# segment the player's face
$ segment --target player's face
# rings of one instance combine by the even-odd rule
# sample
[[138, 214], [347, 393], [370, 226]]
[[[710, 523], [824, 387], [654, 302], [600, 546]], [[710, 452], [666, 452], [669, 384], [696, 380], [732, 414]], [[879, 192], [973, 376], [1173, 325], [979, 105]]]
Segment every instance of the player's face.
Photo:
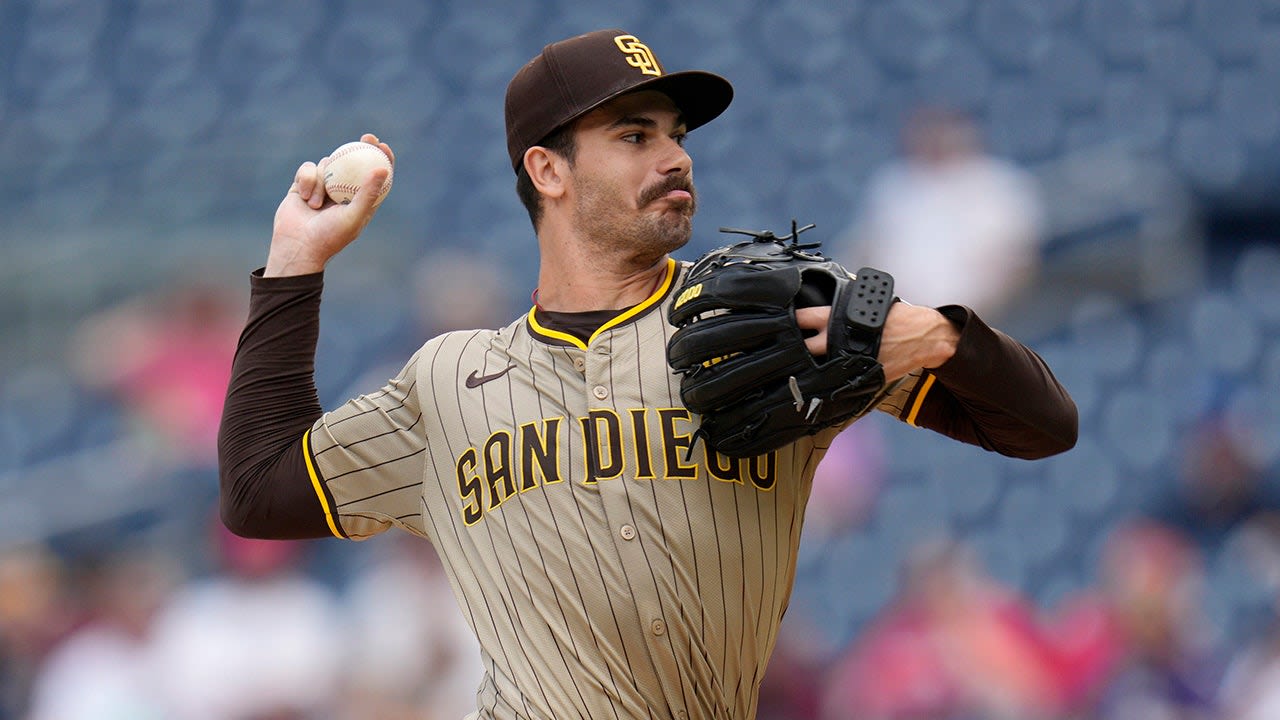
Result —
[[585, 238], [614, 247], [624, 245], [640, 255], [658, 257], [682, 246], [690, 239], [692, 217], [696, 209], [696, 195], [692, 180], [692, 161], [683, 146], [686, 127], [674, 103], [662, 93], [647, 91], [626, 95], [597, 109], [578, 122], [577, 149], [572, 175], [576, 197], [575, 222]]

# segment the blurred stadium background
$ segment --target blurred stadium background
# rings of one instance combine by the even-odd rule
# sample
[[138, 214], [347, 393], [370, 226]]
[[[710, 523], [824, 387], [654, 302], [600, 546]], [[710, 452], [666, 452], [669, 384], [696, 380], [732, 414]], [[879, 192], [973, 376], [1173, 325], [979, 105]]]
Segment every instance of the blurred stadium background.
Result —
[[[1251, 479], [1247, 501], [1264, 514], [1280, 483], [1280, 3], [1273, 0], [891, 0], [593, 3], [566, 0], [310, 1], [8, 0], [0, 1], [0, 552], [43, 546], [68, 565], [121, 546], [158, 545], [172, 553], [190, 579], [216, 571], [206, 533], [216, 489], [207, 455], [182, 453], [101, 369], [129, 352], [129, 330], [93, 323], [123, 308], [176, 311], [175, 289], [216, 286], [243, 303], [247, 273], [264, 261], [272, 214], [297, 165], [369, 130], [397, 151], [396, 187], [362, 240], [330, 266], [318, 373], [323, 401], [334, 405], [422, 339], [423, 313], [521, 313], [535, 282], [536, 246], [507, 165], [502, 127], [502, 96], [511, 73], [550, 40], [600, 27], [622, 27], [652, 44], [668, 68], [705, 67], [733, 80], [738, 96], [726, 115], [690, 138], [702, 207], [687, 258], [720, 243], [717, 226], [783, 228], [794, 216], [832, 238], [851, 222], [873, 171], [894, 157], [904, 116], [921, 103], [946, 103], [974, 116], [992, 153], [1017, 163], [1040, 181], [1048, 214], [1041, 278], [1003, 324], [1047, 358], [1080, 405], [1079, 447], [1042, 463], [1010, 461], [875, 418], [864, 439], [881, 447], [884, 465], [865, 514], [806, 538], [788, 628], [821, 627], [814, 639], [835, 655], [892, 599], [901, 563], [921, 539], [945, 533], [971, 544], [993, 577], [1047, 609], [1093, 585], [1106, 537], [1131, 517], [1162, 513], [1184, 493], [1195, 452], [1214, 430]], [[1248, 522], [1215, 535], [1194, 516], [1180, 527], [1204, 547], [1206, 623], [1224, 648], [1239, 647], [1272, 623], [1277, 581], [1248, 559]], [[335, 542], [313, 548], [306, 570], [339, 591], [367, 551]], [[457, 273], [492, 267], [444, 299], [421, 287], [423, 274], [458, 261]]]

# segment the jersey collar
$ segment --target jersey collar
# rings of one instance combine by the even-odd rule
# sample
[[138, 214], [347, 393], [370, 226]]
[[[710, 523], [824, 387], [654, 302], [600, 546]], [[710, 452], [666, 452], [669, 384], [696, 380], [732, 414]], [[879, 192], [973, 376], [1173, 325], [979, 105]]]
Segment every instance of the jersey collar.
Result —
[[677, 272], [678, 265], [675, 259], [668, 257], [665, 276], [651, 295], [643, 301], [620, 313], [600, 326], [585, 343], [573, 335], [544, 327], [538, 320], [538, 308], [536, 303], [527, 315], [527, 324], [532, 334], [554, 344], [567, 344], [586, 350], [591, 343], [604, 332], [642, 315], [662, 301], [671, 289]]

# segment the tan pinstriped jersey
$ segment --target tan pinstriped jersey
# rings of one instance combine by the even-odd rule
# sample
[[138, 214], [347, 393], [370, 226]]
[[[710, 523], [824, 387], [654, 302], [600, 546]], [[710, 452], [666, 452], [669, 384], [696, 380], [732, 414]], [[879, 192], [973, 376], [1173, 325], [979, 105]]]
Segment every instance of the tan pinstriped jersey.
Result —
[[[804, 510], [816, 466], [835, 432], [830, 430], [755, 459], [726, 459], [691, 441], [698, 422], [678, 400], [679, 378], [668, 369], [664, 349], [673, 330], [665, 315], [680, 266], [671, 260], [664, 283], [644, 302], [605, 324], [587, 343], [541, 327], [536, 309], [504, 329], [452, 332], [429, 341], [384, 390], [351, 401], [319, 420], [306, 438], [314, 481], [336, 535], [359, 538], [396, 526], [432, 541], [448, 569], [457, 599], [481, 643], [487, 675], [478, 697], [481, 718], [747, 718], [755, 715], [758, 692], [792, 586]], [[897, 414], [914, 380], [897, 390], [880, 408]]]

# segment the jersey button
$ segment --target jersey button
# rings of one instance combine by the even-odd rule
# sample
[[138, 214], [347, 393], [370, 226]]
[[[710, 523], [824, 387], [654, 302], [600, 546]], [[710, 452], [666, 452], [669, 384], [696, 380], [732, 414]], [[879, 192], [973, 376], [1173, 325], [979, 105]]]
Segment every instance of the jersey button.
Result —
[[581, 357], [575, 357], [573, 361], [574, 369], [580, 372], [584, 371], [586, 366], [585, 359]]
[[598, 399], [603, 400], [607, 398], [609, 393], [607, 388], [601, 385], [593, 387], [593, 395]]
[[688, 715], [687, 715], [686, 711], [682, 710], [678, 710], [676, 714], [676, 720], [687, 720]]
[[651, 624], [651, 631], [656, 636], [661, 636], [665, 634], [665, 623], [660, 619], [654, 619]]
[[628, 524], [626, 524], [620, 527], [620, 536], [625, 540], [630, 540], [634, 539], [636, 535], [636, 531], [634, 527]]

